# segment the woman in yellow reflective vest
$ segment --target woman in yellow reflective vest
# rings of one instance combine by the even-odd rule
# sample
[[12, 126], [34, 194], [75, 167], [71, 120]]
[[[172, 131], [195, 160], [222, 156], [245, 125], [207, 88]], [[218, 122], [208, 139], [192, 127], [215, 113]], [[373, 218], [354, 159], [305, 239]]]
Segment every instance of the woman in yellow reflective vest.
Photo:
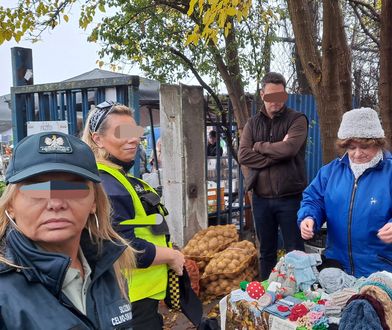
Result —
[[165, 220], [166, 210], [160, 202], [159, 195], [145, 182], [128, 174], [133, 165], [140, 138], [143, 134], [143, 128], [136, 124], [131, 109], [125, 106], [108, 102], [103, 102], [90, 111], [83, 134], [83, 139], [91, 148], [95, 154], [103, 186], [110, 199], [113, 211], [112, 222], [114, 229], [123, 237], [130, 241], [131, 245], [140, 252], [137, 256], [137, 269], [133, 270], [129, 280], [129, 296], [132, 303], [133, 322], [132, 326], [133, 330], [144, 329], [154, 330], [163, 328], [163, 320], [158, 311], [158, 303], [165, 298], [166, 293], [168, 268], [172, 269], [181, 276], [185, 260], [182, 253], [169, 247], [169, 230]]

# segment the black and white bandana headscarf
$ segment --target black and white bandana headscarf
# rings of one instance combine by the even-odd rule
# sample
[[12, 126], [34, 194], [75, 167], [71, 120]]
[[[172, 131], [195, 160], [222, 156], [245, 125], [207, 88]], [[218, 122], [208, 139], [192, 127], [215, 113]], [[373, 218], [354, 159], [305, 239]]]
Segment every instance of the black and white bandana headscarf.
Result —
[[96, 106], [93, 110], [93, 114], [90, 119], [89, 127], [91, 132], [96, 132], [100, 126], [104, 119], [110, 112], [112, 108], [117, 104], [111, 101], [104, 101]]

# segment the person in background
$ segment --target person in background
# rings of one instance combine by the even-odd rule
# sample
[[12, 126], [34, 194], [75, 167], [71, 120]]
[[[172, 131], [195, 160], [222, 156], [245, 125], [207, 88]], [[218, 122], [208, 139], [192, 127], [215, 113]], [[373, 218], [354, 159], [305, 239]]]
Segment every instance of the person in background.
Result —
[[123, 105], [105, 102], [90, 111], [82, 139], [91, 147], [97, 160], [103, 185], [110, 199], [113, 211], [113, 225], [116, 231], [131, 243], [133, 247], [142, 252], [137, 257], [137, 269], [132, 271], [129, 287], [129, 296], [132, 303], [133, 322], [131, 327], [135, 330], [144, 329], [162, 329], [163, 325], [162, 317], [158, 311], [158, 303], [165, 298], [168, 278], [168, 268], [174, 270], [178, 275], [182, 275], [185, 260], [182, 253], [169, 247], [169, 231], [165, 218], [167, 211], [160, 201], [160, 197], [154, 189], [145, 182], [128, 174], [134, 160], [140, 139], [144, 131], [142, 127], [136, 125], [131, 109]]
[[300, 210], [298, 212], [298, 224], [300, 228], [302, 237], [306, 240], [311, 239], [315, 232], [319, 231], [324, 223], [327, 222], [327, 241], [325, 253], [326, 258], [339, 261], [346, 273], [356, 277], [367, 276], [374, 272], [384, 270], [392, 273], [392, 160], [390, 152], [385, 149], [386, 143], [384, 131], [379, 120], [377, 112], [369, 108], [359, 108], [344, 113], [338, 132], [338, 138], [336, 144], [343, 156], [334, 160], [320, 169], [317, 175], [304, 192]]
[[131, 329], [131, 307], [128, 297], [126, 284], [120, 270], [134, 268], [134, 251], [111, 227], [109, 201], [100, 183], [100, 178], [93, 153], [88, 146], [77, 138], [66, 134], [54, 132], [45, 132], [26, 137], [16, 146], [5, 177], [8, 184], [0, 200], [0, 329]]
[[215, 130], [211, 130], [208, 134], [207, 154], [207, 156], [217, 156], [217, 151], [219, 151], [219, 155], [221, 156], [223, 155], [223, 151], [222, 147], [217, 145], [217, 134]]
[[140, 165], [140, 177], [142, 177], [142, 175], [146, 173], [150, 173], [147, 167], [147, 158], [146, 151], [143, 145], [144, 144], [139, 144], [138, 149], [139, 149]]
[[157, 142], [156, 140], [156, 155], [158, 162], [159, 163], [156, 163], [154, 150], [151, 151], [150, 161], [149, 162], [151, 166], [151, 172], [153, 172], [157, 171], [157, 167], [158, 165], [158, 169], [162, 168], [162, 145], [161, 138], [158, 138]]
[[305, 153], [308, 125], [306, 116], [289, 108], [285, 104], [288, 96], [285, 90], [286, 86], [285, 78], [280, 73], [270, 72], [262, 80], [262, 86], [260, 94], [264, 104], [259, 112], [248, 120], [241, 135], [238, 155], [239, 163], [249, 169], [247, 190], [253, 189], [252, 200], [252, 209], [256, 232], [260, 245], [260, 275], [262, 280], [267, 279], [276, 263], [277, 259], [278, 230], [280, 226], [286, 252], [294, 250], [303, 250], [304, 246], [296, 222], [296, 215], [300, 205], [301, 195], [306, 185]]

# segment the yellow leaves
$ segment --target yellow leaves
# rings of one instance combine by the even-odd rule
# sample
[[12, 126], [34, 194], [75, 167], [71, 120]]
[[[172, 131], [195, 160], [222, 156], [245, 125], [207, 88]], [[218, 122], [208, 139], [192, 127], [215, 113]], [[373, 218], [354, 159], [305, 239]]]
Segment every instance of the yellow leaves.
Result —
[[192, 32], [192, 33], [188, 35], [186, 41], [186, 45], [192, 44], [197, 45], [199, 41], [200, 35], [198, 33]]
[[189, 4], [189, 8], [187, 14], [189, 17], [193, 14], [195, 7], [196, 1], [198, 0], [191, 0]]
[[47, 5], [43, 2], [39, 2], [38, 7], [37, 5], [36, 13], [38, 17], [44, 16], [45, 15], [49, 12], [49, 8], [48, 5]]
[[14, 38], [17, 43], [19, 43], [19, 41], [20, 41], [23, 34], [20, 30], [19, 32], [15, 33]]
[[225, 27], [224, 34], [226, 38], [230, 30], [232, 25], [230, 24], [232, 23], [228, 22]]
[[234, 16], [238, 13], [237, 12], [236, 8], [232, 7], [231, 7], [229, 8], [228, 8], [226, 12], [227, 16]]
[[98, 7], [99, 10], [104, 13], [106, 12], [105, 5], [102, 3], [100, 3]]
[[68, 23], [69, 19], [68, 15], [63, 15], [63, 18], [66, 23], [67, 21]]
[[104, 61], [100, 60], [98, 60], [97, 59], [96, 64], [98, 64], [99, 68], [101, 69], [104, 65], [105, 64]]
[[200, 17], [202, 25], [200, 27], [197, 23], [192, 32], [188, 34], [186, 41], [186, 46], [192, 43], [196, 45], [201, 39], [208, 41], [218, 42], [219, 36], [223, 33], [226, 37], [233, 27], [233, 23], [235, 20], [240, 21], [248, 16], [252, 1], [250, 0], [190, 0], [189, 5], [188, 16]]
[[12, 32], [11, 30], [7, 30], [3, 32], [3, 36], [5, 40], [10, 41], [12, 37]]

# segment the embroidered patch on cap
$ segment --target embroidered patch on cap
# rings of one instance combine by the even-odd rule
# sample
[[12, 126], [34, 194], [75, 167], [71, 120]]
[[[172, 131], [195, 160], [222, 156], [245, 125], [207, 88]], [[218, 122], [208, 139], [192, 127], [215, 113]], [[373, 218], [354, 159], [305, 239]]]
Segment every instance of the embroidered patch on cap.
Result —
[[49, 134], [48, 135], [44, 135], [40, 137], [39, 146], [39, 152], [42, 153], [72, 153], [72, 148], [70, 143], [67, 137], [63, 135]]

